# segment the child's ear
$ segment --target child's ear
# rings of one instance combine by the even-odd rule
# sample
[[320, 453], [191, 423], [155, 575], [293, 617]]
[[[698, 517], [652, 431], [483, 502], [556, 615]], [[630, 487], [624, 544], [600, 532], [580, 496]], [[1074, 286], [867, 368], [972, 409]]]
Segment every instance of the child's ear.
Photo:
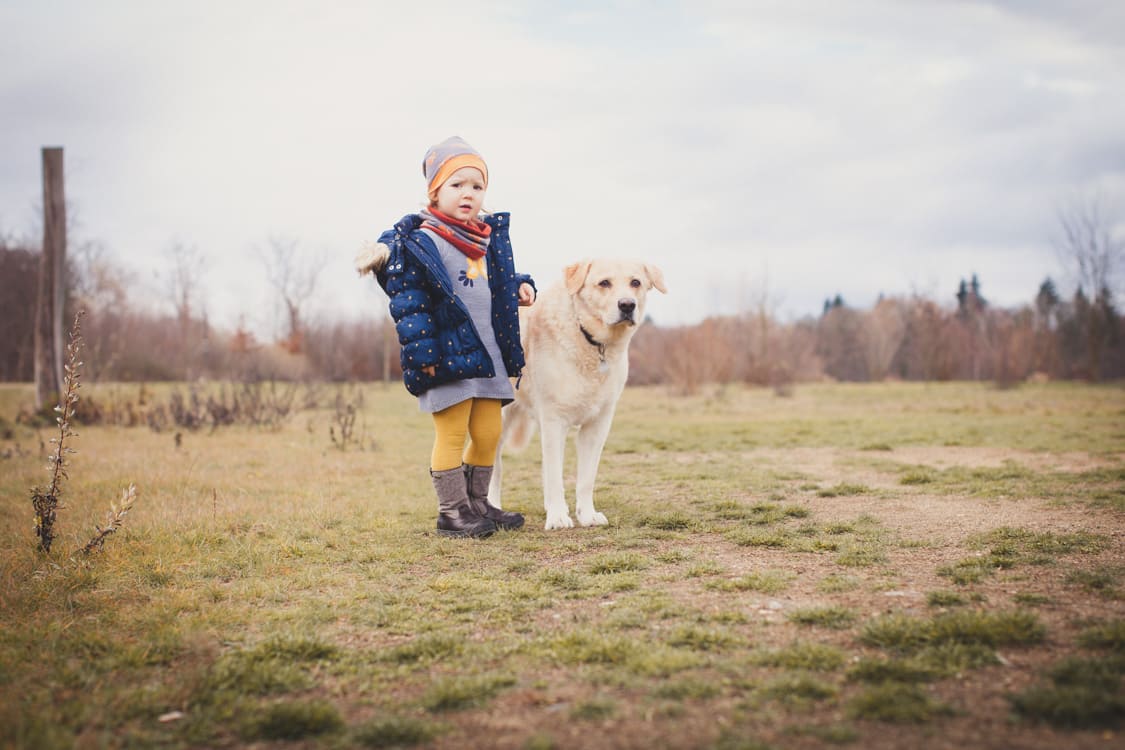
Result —
[[567, 266], [564, 270], [565, 285], [569, 294], [574, 295], [581, 289], [589, 272], [592, 262], [588, 260], [584, 260]]
[[666, 294], [667, 290], [665, 286], [663, 272], [657, 266], [646, 264], [644, 266], [645, 271], [648, 276], [651, 288], [655, 287], [659, 291]]

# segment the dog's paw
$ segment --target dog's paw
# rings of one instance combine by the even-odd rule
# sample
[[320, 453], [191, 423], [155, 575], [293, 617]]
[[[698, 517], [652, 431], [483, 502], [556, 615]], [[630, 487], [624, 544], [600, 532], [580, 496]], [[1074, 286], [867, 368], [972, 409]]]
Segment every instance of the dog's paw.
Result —
[[608, 521], [605, 515], [600, 512], [592, 511], [588, 513], [577, 512], [579, 524], [585, 527], [590, 526], [596, 526], [607, 525]]
[[548, 512], [545, 525], [545, 530], [552, 530], [569, 528], [573, 528], [574, 524], [567, 511], [565, 509], [558, 511], [552, 511]]

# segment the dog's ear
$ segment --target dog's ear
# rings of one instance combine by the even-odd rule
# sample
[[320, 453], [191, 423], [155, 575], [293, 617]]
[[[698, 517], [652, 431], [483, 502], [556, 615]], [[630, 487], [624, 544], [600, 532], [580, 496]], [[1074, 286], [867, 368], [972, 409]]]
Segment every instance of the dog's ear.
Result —
[[663, 272], [657, 266], [646, 264], [643, 266], [649, 280], [649, 289], [654, 287], [659, 291], [666, 294], [667, 290], [664, 281]]
[[592, 262], [588, 260], [584, 260], [567, 266], [564, 270], [565, 285], [569, 294], [574, 295], [582, 288], [591, 267]]

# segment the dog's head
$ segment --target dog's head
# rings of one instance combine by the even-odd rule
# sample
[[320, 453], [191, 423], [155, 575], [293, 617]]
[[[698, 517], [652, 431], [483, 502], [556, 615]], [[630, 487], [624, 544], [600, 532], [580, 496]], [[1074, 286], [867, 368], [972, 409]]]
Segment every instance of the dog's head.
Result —
[[618, 326], [633, 327], [644, 320], [645, 302], [648, 291], [654, 288], [663, 293], [667, 292], [661, 270], [653, 265], [633, 260], [602, 259], [580, 261], [565, 268], [564, 277], [567, 291], [580, 302], [589, 315], [595, 316], [604, 326], [611, 329]]

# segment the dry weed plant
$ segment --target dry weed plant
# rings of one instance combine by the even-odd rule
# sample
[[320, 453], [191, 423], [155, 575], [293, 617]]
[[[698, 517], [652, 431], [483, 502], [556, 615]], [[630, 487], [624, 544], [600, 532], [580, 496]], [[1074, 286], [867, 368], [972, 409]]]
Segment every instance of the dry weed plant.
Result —
[[[59, 435], [49, 440], [55, 447], [48, 457], [48, 470], [52, 478], [46, 488], [36, 486], [30, 491], [35, 515], [35, 529], [41, 551], [49, 553], [56, 535], [54, 530], [58, 510], [65, 507], [61, 502], [64, 480], [69, 478], [67, 468], [70, 462], [66, 457], [77, 452], [67, 445], [67, 440], [78, 436], [70, 427], [79, 398], [78, 392], [81, 387], [81, 368], [84, 363], [78, 359], [82, 343], [81, 322], [86, 310], [80, 310], [76, 315], [69, 334], [62, 392], [60, 402], [55, 408]], [[85, 555], [103, 547], [105, 539], [122, 527], [124, 517], [132, 507], [136, 497], [136, 486], [132, 483], [123, 493], [121, 506], [112, 503], [105, 527], [95, 526], [97, 532], [81, 550]]]
[[111, 502], [111, 508], [106, 518], [105, 527], [95, 525], [96, 533], [81, 550], [83, 554], [90, 554], [103, 548], [105, 540], [108, 536], [116, 532], [123, 524], [124, 516], [131, 510], [136, 498], [136, 484], [131, 484], [123, 492], [120, 506]]
[[263, 381], [222, 384], [216, 393], [205, 394], [194, 384], [190, 386], [186, 396], [177, 389], [173, 390], [167, 403], [154, 405], [146, 412], [146, 422], [151, 430], [158, 433], [169, 429], [180, 428], [193, 432], [208, 426], [211, 433], [220, 428], [238, 424], [278, 431], [290, 419], [303, 404], [316, 403], [317, 397], [307, 385], [304, 401], [298, 398], [300, 382]]
[[362, 391], [357, 389], [352, 398], [347, 398], [341, 390], [337, 392], [335, 402], [334, 425], [330, 425], [329, 432], [333, 445], [341, 451], [345, 451], [350, 443], [356, 445], [362, 449], [366, 432], [365, 423], [361, 422], [359, 434], [356, 434], [356, 421], [363, 403], [363, 396]]
[[58, 415], [56, 419], [59, 431], [58, 436], [50, 439], [55, 448], [48, 457], [48, 471], [52, 477], [46, 488], [36, 486], [30, 491], [35, 514], [35, 529], [40, 549], [48, 553], [55, 538], [54, 525], [57, 518], [57, 510], [61, 508], [62, 483], [67, 477], [67, 455], [76, 452], [65, 444], [67, 439], [78, 436], [70, 427], [80, 386], [80, 369], [83, 363], [78, 359], [81, 342], [81, 321], [86, 311], [80, 309], [69, 332], [62, 393], [59, 404], [54, 408]]

